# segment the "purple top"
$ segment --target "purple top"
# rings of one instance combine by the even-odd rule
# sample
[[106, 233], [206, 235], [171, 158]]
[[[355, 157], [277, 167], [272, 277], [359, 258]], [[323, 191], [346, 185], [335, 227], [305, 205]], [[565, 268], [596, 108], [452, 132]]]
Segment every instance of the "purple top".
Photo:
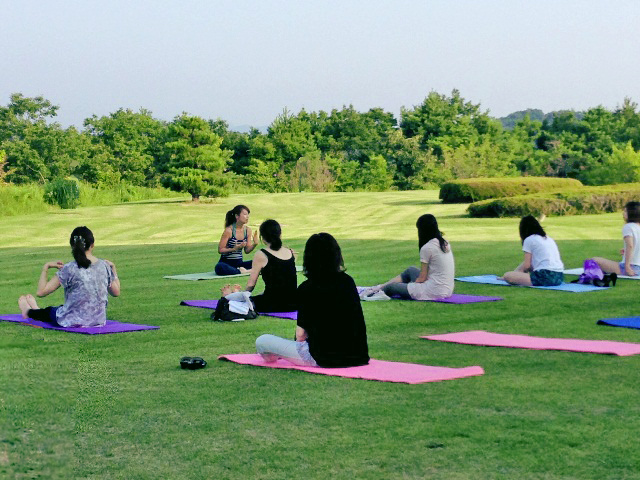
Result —
[[63, 327], [85, 327], [106, 325], [106, 310], [108, 302], [108, 288], [117, 277], [107, 263], [100, 259], [86, 269], [79, 267], [75, 261], [66, 264], [56, 273], [64, 290], [65, 300], [63, 305], [57, 309], [56, 314], [58, 324]]

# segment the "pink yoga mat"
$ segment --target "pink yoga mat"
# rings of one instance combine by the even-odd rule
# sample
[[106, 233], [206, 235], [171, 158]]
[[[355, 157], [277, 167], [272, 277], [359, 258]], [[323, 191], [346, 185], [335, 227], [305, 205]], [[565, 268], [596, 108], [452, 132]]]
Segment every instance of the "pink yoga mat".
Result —
[[219, 356], [219, 360], [225, 360], [240, 364], [257, 366], [269, 368], [302, 370], [306, 372], [334, 376], [390, 382], [414, 384], [447, 380], [483, 375], [485, 371], [479, 366], [473, 366], [458, 368], [430, 366], [417, 364], [385, 361], [371, 359], [368, 365], [344, 368], [330, 368], [298, 366], [281, 359], [272, 363], [265, 362], [259, 354], [233, 354]]
[[556, 350], [587, 353], [609, 354], [621, 356], [628, 356], [640, 354], [640, 344], [623, 342], [596, 340], [590, 340], [566, 338], [555, 338], [537, 337], [524, 335], [502, 334], [483, 331], [467, 331], [454, 333], [423, 336], [421, 338], [438, 341], [474, 345], [517, 348], [544, 350]]

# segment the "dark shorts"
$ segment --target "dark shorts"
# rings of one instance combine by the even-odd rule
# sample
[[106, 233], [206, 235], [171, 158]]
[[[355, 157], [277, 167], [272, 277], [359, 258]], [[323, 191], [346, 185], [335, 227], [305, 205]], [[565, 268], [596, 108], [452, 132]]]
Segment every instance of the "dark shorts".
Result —
[[57, 322], [57, 317], [56, 312], [59, 307], [47, 307], [43, 309], [31, 309], [28, 311], [28, 315], [31, 319], [43, 322], [48, 323], [54, 326], [60, 326]]
[[552, 271], [544, 269], [533, 271], [530, 274], [531, 281], [533, 286], [557, 286], [563, 283], [564, 277], [563, 272]]

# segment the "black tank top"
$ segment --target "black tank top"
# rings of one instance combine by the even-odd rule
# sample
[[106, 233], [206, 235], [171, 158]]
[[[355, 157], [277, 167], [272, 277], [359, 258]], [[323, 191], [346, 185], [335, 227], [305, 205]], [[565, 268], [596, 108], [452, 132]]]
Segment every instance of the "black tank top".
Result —
[[268, 297], [272, 301], [279, 303], [286, 299], [285, 303], [291, 303], [295, 304], [295, 298], [297, 286], [297, 276], [294, 256], [287, 260], [283, 260], [275, 256], [264, 249], [260, 249], [268, 257], [268, 262], [266, 266], [262, 268], [261, 273], [263, 280], [265, 284], [264, 297]]

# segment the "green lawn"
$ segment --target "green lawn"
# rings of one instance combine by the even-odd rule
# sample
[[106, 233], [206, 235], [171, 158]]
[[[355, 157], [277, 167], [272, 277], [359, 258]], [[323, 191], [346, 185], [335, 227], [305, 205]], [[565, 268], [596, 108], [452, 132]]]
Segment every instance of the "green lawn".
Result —
[[[275, 479], [304, 478], [333, 479], [492, 479], [599, 479], [640, 478], [638, 378], [640, 358], [466, 346], [420, 340], [419, 335], [478, 329], [509, 333], [640, 342], [640, 331], [596, 326], [598, 318], [640, 314], [631, 301], [640, 283], [621, 280], [613, 290], [582, 294], [456, 283], [456, 292], [503, 296], [504, 302], [462, 305], [391, 301], [364, 303], [371, 355], [375, 358], [453, 367], [482, 365], [485, 376], [421, 385], [392, 384], [241, 366], [215, 360], [222, 353], [254, 352], [254, 339], [264, 332], [290, 337], [295, 326], [288, 320], [264, 317], [252, 322], [227, 324], [211, 323], [207, 311], [177, 306], [181, 299], [216, 298], [223, 281], [183, 282], [162, 279], [163, 275], [210, 270], [216, 260], [215, 245], [221, 233], [224, 212], [239, 202], [252, 209], [251, 225], [272, 217], [282, 223], [285, 243], [302, 252], [307, 236], [321, 230], [334, 234], [342, 246], [348, 271], [360, 285], [381, 282], [418, 260], [415, 218], [426, 212], [435, 214], [454, 251], [458, 275], [502, 273], [522, 260], [516, 219], [472, 219], [465, 217], [465, 205], [439, 205], [436, 191], [419, 192], [245, 195], [220, 200], [218, 204], [145, 203], [3, 218], [0, 234], [0, 313], [17, 313], [17, 296], [34, 291], [42, 263], [56, 259], [69, 260], [68, 236], [72, 228], [86, 223], [96, 235], [96, 254], [117, 263], [123, 294], [109, 304], [110, 319], [159, 325], [161, 330], [98, 336], [74, 335], [0, 322], [0, 478], [106, 479]], [[558, 242], [566, 267], [579, 267], [584, 259], [598, 254], [616, 259], [621, 243], [621, 214], [547, 218], [543, 225]], [[204, 371], [182, 371], [178, 364], [182, 355], [202, 355], [210, 364]], [[62, 303], [61, 291], [41, 301], [42, 306]]]

